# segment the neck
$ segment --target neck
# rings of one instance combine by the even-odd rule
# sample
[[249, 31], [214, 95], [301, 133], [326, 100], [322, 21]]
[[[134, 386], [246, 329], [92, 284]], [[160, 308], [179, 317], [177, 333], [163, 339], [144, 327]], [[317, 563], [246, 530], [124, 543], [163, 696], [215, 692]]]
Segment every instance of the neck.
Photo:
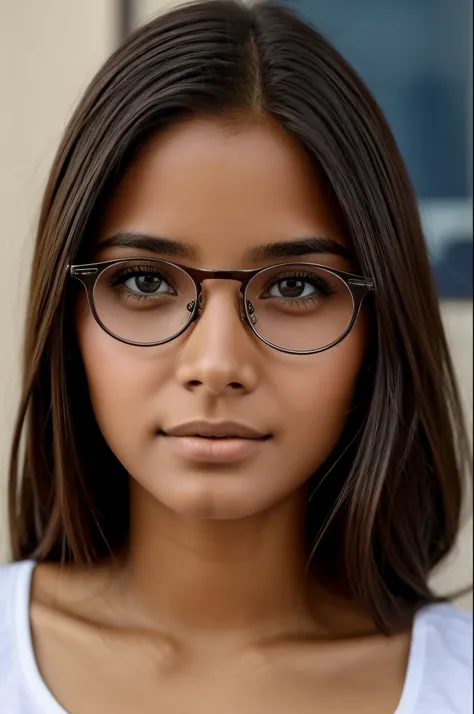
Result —
[[301, 494], [297, 494], [264, 513], [238, 520], [205, 520], [180, 516], [160, 504], [136, 484], [132, 485], [130, 538], [124, 571], [126, 589], [134, 608], [145, 621], [190, 637], [235, 638], [248, 641], [262, 637], [301, 633], [329, 636], [349, 622], [360, 627], [360, 618], [347, 603], [336, 602], [306, 575], [306, 550], [304, 540], [304, 502]]

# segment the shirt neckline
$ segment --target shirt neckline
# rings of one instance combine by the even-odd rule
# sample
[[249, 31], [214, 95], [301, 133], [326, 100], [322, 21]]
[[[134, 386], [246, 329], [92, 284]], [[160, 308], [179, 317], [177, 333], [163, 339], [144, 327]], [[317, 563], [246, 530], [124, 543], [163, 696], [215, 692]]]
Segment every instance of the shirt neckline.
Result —
[[44, 714], [69, 714], [66, 710], [61, 706], [47, 686], [42, 677], [38, 667], [33, 647], [30, 614], [31, 587], [33, 571], [36, 565], [36, 561], [26, 561], [18, 579], [16, 596], [14, 602], [16, 635], [15, 640], [17, 644], [19, 662], [26, 682], [36, 701], [40, 706]]
[[413, 621], [411, 640], [410, 644], [408, 661], [402, 693], [396, 710], [393, 714], [415, 714], [420, 694], [422, 688], [426, 657], [427, 627], [426, 615], [429, 605], [417, 611]]
[[[30, 614], [31, 588], [33, 572], [36, 565], [36, 561], [25, 561], [19, 577], [14, 598], [16, 641], [21, 668], [28, 686], [43, 710], [44, 714], [69, 714], [55, 698], [44, 681], [38, 667], [33, 647]], [[415, 708], [422, 685], [426, 653], [426, 639], [427, 625], [425, 617], [425, 607], [416, 613], [413, 622], [408, 661], [404, 684], [399, 702], [394, 714], [415, 714]]]

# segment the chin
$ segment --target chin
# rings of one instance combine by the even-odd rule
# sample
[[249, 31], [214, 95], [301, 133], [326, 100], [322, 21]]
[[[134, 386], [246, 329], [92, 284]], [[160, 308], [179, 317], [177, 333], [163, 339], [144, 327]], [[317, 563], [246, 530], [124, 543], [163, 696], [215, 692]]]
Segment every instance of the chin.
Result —
[[227, 520], [237, 520], [247, 518], [256, 514], [263, 510], [260, 503], [251, 502], [252, 499], [240, 498], [232, 494], [212, 493], [208, 491], [205, 492], [189, 494], [169, 498], [166, 504], [163, 498], [162, 503], [172, 510], [178, 515], [187, 518], [218, 521]]
[[256, 492], [254, 479], [235, 479], [229, 478], [229, 474], [220, 475], [215, 474], [194, 474], [191, 479], [181, 475], [176, 477], [171, 487], [159, 488], [156, 483], [146, 489], [151, 497], [168, 510], [184, 518], [219, 521], [244, 519], [253, 516], [270, 508], [278, 499], [275, 494], [266, 494]]

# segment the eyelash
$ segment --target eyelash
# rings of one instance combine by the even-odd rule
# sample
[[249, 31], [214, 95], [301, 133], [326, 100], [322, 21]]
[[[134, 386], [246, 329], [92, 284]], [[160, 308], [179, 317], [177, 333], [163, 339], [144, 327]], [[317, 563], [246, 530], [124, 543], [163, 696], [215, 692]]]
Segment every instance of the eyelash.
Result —
[[[263, 294], [268, 292], [273, 286], [286, 279], [296, 279], [309, 283], [318, 291], [319, 295], [310, 295], [305, 297], [297, 298], [273, 297], [272, 300], [280, 300], [288, 305], [297, 304], [302, 305], [311, 301], [316, 301], [322, 297], [329, 297], [336, 292], [327, 282], [311, 273], [300, 271], [289, 271], [272, 278], [265, 286]], [[132, 267], [124, 268], [117, 274], [110, 277], [110, 283], [111, 287], [123, 286], [127, 279], [131, 277], [147, 274], [159, 275], [170, 287], [173, 291], [177, 292], [170, 277], [165, 274], [162, 270], [157, 270], [154, 266], [148, 265], [138, 265]], [[128, 290], [126, 296], [134, 299], [138, 301], [153, 298], [153, 295], [141, 295]]]
[[[322, 279], [318, 279], [314, 274], [301, 272], [296, 273], [294, 272], [289, 272], [285, 274], [279, 275], [277, 279], [274, 279], [265, 286], [266, 291], [274, 285], [278, 284], [281, 281], [290, 278], [298, 279], [309, 283], [314, 287], [322, 292], [327, 298], [335, 292], [327, 282]], [[297, 301], [302, 301], [302, 298], [296, 298]], [[306, 300], [311, 299], [307, 296]], [[287, 298], [288, 300], [292, 298]]]
[[147, 275], [151, 274], [159, 276], [172, 286], [171, 278], [159, 270], [151, 266], [137, 266], [125, 268], [115, 275], [110, 278], [110, 283], [114, 286], [124, 282], [126, 278], [142, 275]]

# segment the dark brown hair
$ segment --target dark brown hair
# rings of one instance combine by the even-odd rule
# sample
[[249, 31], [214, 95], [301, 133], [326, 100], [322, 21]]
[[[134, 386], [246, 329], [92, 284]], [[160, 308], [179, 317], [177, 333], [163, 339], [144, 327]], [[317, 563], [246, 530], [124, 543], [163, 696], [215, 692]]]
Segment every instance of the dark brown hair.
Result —
[[362, 273], [376, 279], [376, 294], [371, 307], [371, 344], [352, 410], [337, 448], [321, 469], [310, 477], [306, 532], [312, 567], [368, 609], [380, 630], [387, 633], [422, 605], [439, 600], [427, 583], [432, 570], [452, 548], [459, 530], [464, 478], [470, 471], [469, 445], [415, 199], [404, 164], [379, 107], [354, 71], [321, 35], [282, 6], [266, 1], [250, 7], [233, 0], [214, 0], [178, 7], [141, 28], [108, 60], [92, 82], [68, 126], [50, 174], [41, 211], [33, 264], [26, 332], [23, 391], [12, 449], [9, 500], [13, 558], [93, 563], [125, 545], [128, 531], [128, 476], [103, 439], [93, 414], [73, 328], [74, 289], [67, 277], [67, 265], [87, 255], [97, 219], [110, 191], [134, 156], [152, 134], [190, 116], [273, 118], [303, 146], [322, 172], [342, 215]]

